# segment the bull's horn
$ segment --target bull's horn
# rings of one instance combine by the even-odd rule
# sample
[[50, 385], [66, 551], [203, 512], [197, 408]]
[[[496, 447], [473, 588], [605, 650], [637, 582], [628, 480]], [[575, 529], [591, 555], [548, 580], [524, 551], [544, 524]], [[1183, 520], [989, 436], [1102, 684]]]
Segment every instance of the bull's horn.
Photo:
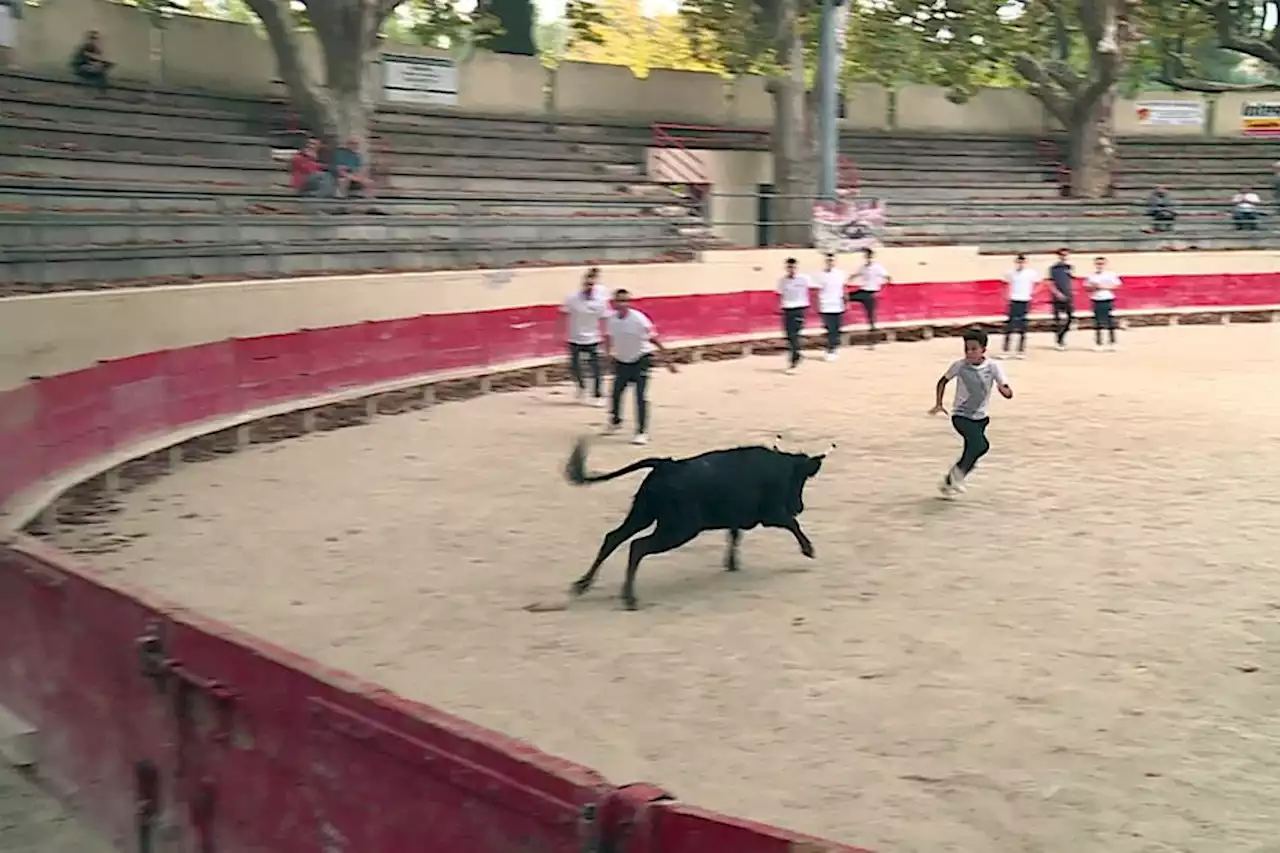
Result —
[[776, 434], [773, 445], [773, 449], [778, 450], [780, 449], [780, 445], [782, 442], [783, 438], [781, 434]]

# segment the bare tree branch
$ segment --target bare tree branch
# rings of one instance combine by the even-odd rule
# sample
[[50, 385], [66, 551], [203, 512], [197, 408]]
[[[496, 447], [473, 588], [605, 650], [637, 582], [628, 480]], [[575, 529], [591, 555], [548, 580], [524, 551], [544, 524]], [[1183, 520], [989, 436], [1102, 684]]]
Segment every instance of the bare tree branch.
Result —
[[1029, 92], [1040, 101], [1053, 117], [1065, 127], [1071, 127], [1072, 100], [1060, 91], [1041, 63], [1029, 56], [1021, 55], [1014, 59], [1014, 68], [1030, 84]]

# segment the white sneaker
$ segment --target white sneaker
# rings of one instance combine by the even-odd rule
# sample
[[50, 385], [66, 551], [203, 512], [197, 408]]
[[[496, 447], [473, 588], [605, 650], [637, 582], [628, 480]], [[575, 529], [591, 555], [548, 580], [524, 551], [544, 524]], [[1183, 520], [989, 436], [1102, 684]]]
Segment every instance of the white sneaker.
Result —
[[1056, 351], [1063, 352], [1067, 351], [1067, 348], [1065, 344], [1056, 344], [1055, 347]]
[[834, 362], [837, 358], [837, 354], [834, 352], [827, 352], [824, 357], [825, 362]]
[[620, 430], [621, 426], [620, 424], [607, 423], [604, 429], [604, 433], [608, 435], [616, 434]]
[[604, 397], [593, 397], [591, 404], [594, 407], [599, 408], [604, 406]]
[[575, 389], [574, 398], [576, 402], [582, 402], [585, 392], [583, 388], [579, 387]]
[[649, 438], [647, 434], [643, 433], [639, 433], [634, 436], [631, 442], [634, 445], [645, 445], [649, 443]]
[[1118, 352], [1118, 345], [1114, 344], [1111, 344], [1105, 348], [1107, 352]]
[[944, 478], [938, 483], [938, 489], [941, 495], [945, 499], [952, 499], [956, 496], [957, 492], [949, 481], [948, 477], [944, 476]]
[[1012, 357], [1017, 360], [1022, 360], [1026, 358], [1026, 354], [1022, 351], [1017, 351]]
[[1095, 344], [1093, 347], [1093, 352], [1103, 352], [1104, 350], [1103, 346], [1099, 344]]
[[964, 474], [954, 467], [948, 474], [947, 478], [952, 488], [958, 493], [964, 493], [967, 488]]
[[788, 366], [783, 372], [787, 375], [794, 375], [796, 372], [796, 368], [792, 366]]
[[998, 360], [1004, 360], [1008, 358], [1010, 354], [1002, 352], [992, 354], [991, 358]]

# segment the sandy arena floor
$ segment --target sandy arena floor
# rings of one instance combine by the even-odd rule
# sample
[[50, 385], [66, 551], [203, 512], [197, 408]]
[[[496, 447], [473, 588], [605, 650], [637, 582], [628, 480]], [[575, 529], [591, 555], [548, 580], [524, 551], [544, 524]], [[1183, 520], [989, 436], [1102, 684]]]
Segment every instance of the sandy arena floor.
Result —
[[[846, 352], [835, 365], [808, 360], [795, 378], [781, 374], [782, 357], [760, 357], [655, 374], [652, 455], [683, 455], [786, 435], [795, 446], [817, 451], [833, 438], [844, 445], [807, 489], [804, 522], [818, 555], [806, 561], [786, 532], [757, 530], [744, 536], [740, 574], [722, 572], [723, 534], [708, 534], [678, 552], [649, 559], [639, 574], [640, 613], [616, 609], [626, 549], [607, 562], [596, 590], [563, 612], [529, 613], [526, 604], [558, 600], [626, 510], [640, 475], [584, 489], [568, 486], [560, 472], [574, 436], [603, 421], [601, 412], [571, 405], [565, 388], [490, 396], [192, 465], [133, 494], [107, 530], [66, 529], [62, 544], [92, 548], [94, 538], [130, 539], [115, 552], [90, 557], [100, 567], [262, 636], [598, 769], [615, 781], [653, 780], [689, 801], [894, 853], [1275, 852], [1280, 804], [1280, 325], [1134, 330], [1119, 353], [1053, 352], [1038, 334], [1030, 360], [1008, 363], [1016, 399], [993, 402], [992, 449], [960, 502], [939, 501], [934, 485], [959, 450], [946, 418], [927, 418], [934, 380], [961, 349], [957, 339]], [[593, 448], [592, 468], [613, 468], [641, 455], [621, 439], [600, 439]]]

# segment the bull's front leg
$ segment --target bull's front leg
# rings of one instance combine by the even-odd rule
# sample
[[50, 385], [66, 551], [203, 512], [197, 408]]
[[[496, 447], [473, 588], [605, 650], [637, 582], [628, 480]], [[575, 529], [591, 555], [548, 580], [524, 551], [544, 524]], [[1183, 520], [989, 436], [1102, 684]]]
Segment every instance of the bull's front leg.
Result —
[[741, 531], [737, 529], [728, 529], [728, 539], [724, 565], [726, 570], [730, 572], [738, 571], [739, 567], [738, 562], [738, 549], [741, 537]]
[[793, 516], [788, 517], [765, 523], [765, 526], [788, 530], [795, 538], [803, 555], [811, 559], [815, 557], [814, 545], [801, 528], [797, 519]]

